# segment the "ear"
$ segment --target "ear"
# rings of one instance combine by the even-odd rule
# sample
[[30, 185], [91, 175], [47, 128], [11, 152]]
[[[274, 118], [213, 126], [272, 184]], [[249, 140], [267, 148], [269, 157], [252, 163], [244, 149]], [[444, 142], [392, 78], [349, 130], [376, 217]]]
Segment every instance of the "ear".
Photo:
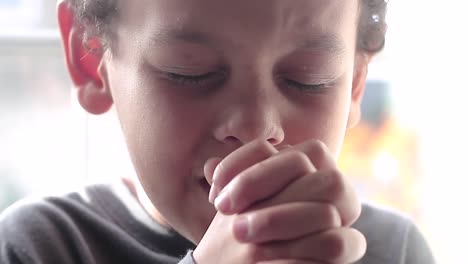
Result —
[[351, 101], [348, 119], [347, 129], [351, 128], [355, 126], [359, 123], [361, 116], [361, 104], [366, 84], [367, 77], [368, 71], [368, 65], [371, 59], [371, 56], [366, 54], [357, 54], [355, 62], [353, 79], [352, 88]]
[[95, 114], [101, 114], [107, 112], [113, 104], [112, 98], [109, 87], [104, 85], [103, 78], [107, 78], [107, 74], [103, 60], [102, 42], [96, 38], [92, 38], [86, 41], [86, 48], [84, 44], [85, 31], [83, 25], [75, 22], [75, 14], [67, 0], [58, 1], [57, 9], [58, 13], [58, 19], [65, 55], [66, 63], [70, 76], [77, 90], [78, 98], [79, 102], [84, 109], [90, 113]]

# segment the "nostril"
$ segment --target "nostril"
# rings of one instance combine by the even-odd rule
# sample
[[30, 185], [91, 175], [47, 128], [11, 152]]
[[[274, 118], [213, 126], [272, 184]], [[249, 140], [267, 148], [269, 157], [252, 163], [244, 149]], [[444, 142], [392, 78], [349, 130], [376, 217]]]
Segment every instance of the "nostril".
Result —
[[239, 139], [233, 136], [228, 136], [225, 138], [225, 142], [228, 143], [236, 143], [240, 141]]
[[[224, 143], [229, 143], [234, 144], [243, 143], [245, 144], [249, 142], [249, 141], [244, 142], [237, 138], [238, 137], [232, 136], [227, 136], [229, 137], [225, 137], [224, 141], [226, 142]], [[273, 145], [277, 145], [281, 143], [281, 141], [275, 138], [270, 138], [266, 140]]]
[[274, 138], [270, 138], [267, 140], [270, 144], [274, 145], [278, 145], [280, 142], [280, 140]]

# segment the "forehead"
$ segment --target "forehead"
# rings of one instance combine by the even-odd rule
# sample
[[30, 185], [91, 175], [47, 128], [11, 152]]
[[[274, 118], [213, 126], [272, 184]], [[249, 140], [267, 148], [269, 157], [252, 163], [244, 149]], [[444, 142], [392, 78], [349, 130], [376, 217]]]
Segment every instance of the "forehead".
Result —
[[342, 38], [353, 38], [356, 33], [358, 18], [358, 0], [140, 0], [138, 1], [121, 1], [120, 6], [118, 23], [125, 33], [137, 33], [140, 39], [170, 35], [178, 35], [185, 35], [192, 39], [199, 38], [202, 34], [192, 34], [196, 32], [204, 32], [217, 36], [221, 39], [234, 45], [236, 41], [242, 42], [237, 38], [255, 41], [259, 46], [263, 42], [270, 42], [275, 38], [298, 38], [308, 35], [325, 36], [324, 40], [339, 39], [334, 37], [338, 35]]

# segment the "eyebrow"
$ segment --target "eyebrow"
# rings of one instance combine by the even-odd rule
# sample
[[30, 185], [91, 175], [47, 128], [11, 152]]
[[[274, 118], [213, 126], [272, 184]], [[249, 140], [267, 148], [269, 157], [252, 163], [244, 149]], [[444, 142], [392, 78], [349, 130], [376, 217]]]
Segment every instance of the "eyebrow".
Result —
[[[188, 30], [182, 30], [176, 29], [170, 28], [172, 29], [165, 29], [161, 30], [155, 34], [152, 38], [153, 44], [161, 43], [169, 43], [172, 41], [180, 41], [188, 43], [210, 46], [214, 47], [217, 40], [212, 36], [206, 33], [200, 31]], [[320, 49], [326, 52], [330, 53], [339, 54], [345, 51], [346, 46], [343, 39], [334, 34], [327, 33], [323, 34], [319, 34], [312, 37], [308, 36], [308, 38], [305, 37], [306, 40], [301, 42], [297, 47], [299, 49]]]
[[156, 33], [152, 38], [153, 44], [161, 43], [169, 43], [174, 40], [181, 41], [189, 43], [213, 46], [215, 42], [213, 38], [208, 34], [199, 31], [189, 30], [182, 30], [176, 29], [170, 28], [172, 29], [163, 29]]
[[341, 38], [334, 34], [332, 34], [326, 33], [328, 34], [324, 34], [317, 36], [319, 37], [310, 38], [303, 42], [298, 48], [301, 49], [320, 49], [326, 51], [330, 53], [339, 54], [343, 53], [346, 49], [346, 46], [342, 38]]

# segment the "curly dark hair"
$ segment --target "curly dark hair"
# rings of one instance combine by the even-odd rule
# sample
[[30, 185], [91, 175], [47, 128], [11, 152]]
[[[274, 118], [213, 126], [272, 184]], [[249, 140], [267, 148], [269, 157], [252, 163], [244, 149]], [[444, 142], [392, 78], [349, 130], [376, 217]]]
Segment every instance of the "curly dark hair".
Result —
[[[359, 50], [369, 53], [376, 53], [382, 50], [385, 44], [385, 38], [387, 26], [386, 21], [387, 5], [389, 0], [360, 0], [360, 10], [361, 14], [358, 31], [358, 41], [357, 45]], [[111, 31], [110, 27], [112, 20], [116, 18], [118, 14], [118, 0], [70, 0], [71, 6], [77, 15], [79, 22], [86, 27], [86, 34], [85, 39], [90, 36], [99, 37], [107, 41], [111, 36]]]

